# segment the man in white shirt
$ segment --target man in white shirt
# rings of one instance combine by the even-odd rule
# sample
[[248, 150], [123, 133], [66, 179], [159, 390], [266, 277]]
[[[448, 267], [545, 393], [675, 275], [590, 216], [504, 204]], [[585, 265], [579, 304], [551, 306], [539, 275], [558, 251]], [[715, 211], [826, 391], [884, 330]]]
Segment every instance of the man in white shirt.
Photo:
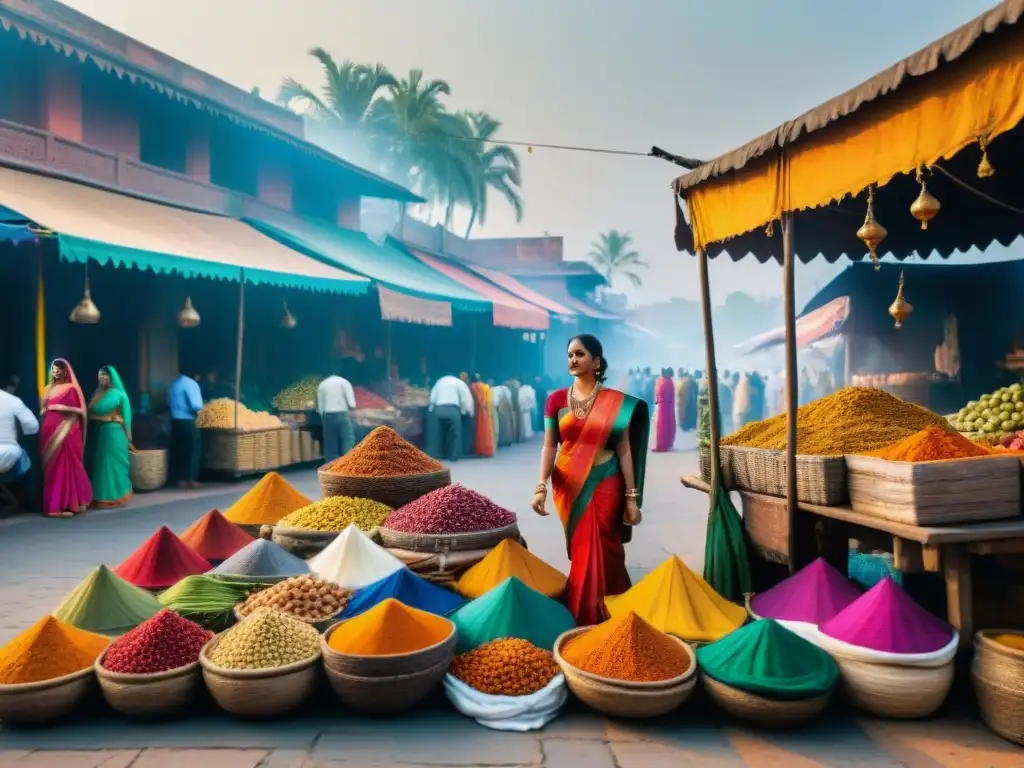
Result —
[[[0, 391], [0, 487], [14, 482], [26, 474], [32, 464], [27, 453], [19, 444], [19, 425], [23, 434], [28, 435], [38, 434], [39, 424], [35, 415], [27, 408], [22, 400], [5, 389]], [[17, 505], [13, 494], [7, 491], [6, 495]], [[0, 497], [0, 507], [4, 500]]]
[[325, 459], [330, 462], [346, 454], [355, 444], [354, 429], [351, 412], [356, 409], [356, 401], [352, 384], [340, 375], [331, 375], [322, 381], [317, 388], [316, 406], [323, 426], [324, 450]]
[[471, 391], [466, 383], [455, 376], [448, 375], [440, 378], [434, 385], [431, 391], [429, 401], [429, 410], [437, 420], [441, 436], [441, 444], [443, 456], [453, 463], [460, 458], [462, 450], [462, 424], [464, 416], [474, 416], [474, 403]]

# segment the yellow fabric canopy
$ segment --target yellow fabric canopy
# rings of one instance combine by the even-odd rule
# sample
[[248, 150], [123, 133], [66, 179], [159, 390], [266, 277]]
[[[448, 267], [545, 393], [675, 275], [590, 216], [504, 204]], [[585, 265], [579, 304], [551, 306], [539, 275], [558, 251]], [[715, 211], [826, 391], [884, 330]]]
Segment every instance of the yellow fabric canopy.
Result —
[[702, 578], [689, 569], [677, 556], [671, 556], [621, 596], [606, 597], [606, 604], [613, 618], [632, 611], [657, 629], [691, 642], [713, 642], [741, 626], [748, 617], [745, 608], [730, 602], [720, 595]]
[[992, 139], [1014, 128], [1024, 117], [1024, 100], [1020, 95], [1020, 85], [1024, 80], [1024, 47], [1018, 34], [978, 47], [953, 63], [834, 122], [824, 130], [816, 131], [741, 168], [683, 191], [689, 209], [696, 251], [763, 226], [789, 212], [823, 206], [859, 193], [871, 184], [886, 185], [896, 174], [909, 173], [951, 156], [982, 138]]
[[465, 597], [473, 599], [479, 597], [511, 577], [515, 577], [532, 589], [550, 598], [557, 598], [564, 592], [567, 579], [562, 573], [531, 553], [516, 541], [505, 539], [478, 563], [467, 570], [455, 585], [455, 591]]

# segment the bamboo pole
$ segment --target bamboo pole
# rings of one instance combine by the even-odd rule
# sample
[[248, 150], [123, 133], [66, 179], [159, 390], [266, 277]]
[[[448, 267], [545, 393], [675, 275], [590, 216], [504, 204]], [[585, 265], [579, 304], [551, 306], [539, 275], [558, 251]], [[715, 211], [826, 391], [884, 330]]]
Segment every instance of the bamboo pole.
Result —
[[846, 320], [844, 324], [844, 329], [843, 333], [844, 339], [844, 362], [843, 387], [851, 387], [852, 377], [852, 297], [851, 297]]
[[706, 357], [706, 375], [708, 379], [711, 475], [709, 501], [709, 510], [716, 506], [719, 489], [720, 455], [720, 428], [718, 406], [718, 383], [708, 269], [708, 258], [705, 251], [701, 250], [698, 254], [699, 276]]
[[234, 415], [235, 429], [238, 430], [238, 423], [239, 403], [241, 394], [244, 336], [244, 330], [245, 282], [244, 267], [240, 271], [240, 282], [237, 326], [236, 349], [236, 370]]
[[784, 213], [782, 217], [783, 259], [783, 280], [785, 325], [786, 408], [787, 420], [786, 462], [789, 565], [791, 573], [796, 570], [796, 524], [798, 512], [796, 455], [797, 449], [797, 413], [799, 384], [797, 370], [794, 263], [795, 259], [793, 240], [793, 222], [791, 213]]

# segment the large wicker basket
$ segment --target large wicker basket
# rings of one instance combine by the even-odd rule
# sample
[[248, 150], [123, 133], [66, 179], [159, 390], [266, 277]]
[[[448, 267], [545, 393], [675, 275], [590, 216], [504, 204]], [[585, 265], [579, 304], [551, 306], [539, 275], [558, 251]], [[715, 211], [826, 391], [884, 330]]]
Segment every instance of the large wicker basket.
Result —
[[976, 633], [974, 642], [975, 654], [971, 669], [973, 684], [983, 722], [999, 736], [1024, 746], [1024, 651], [1011, 648], [996, 642], [993, 638], [999, 635], [1010, 634], [1019, 636], [1024, 635], [1021, 631], [1007, 630], [987, 630]]
[[443, 664], [446, 668], [454, 656], [457, 634], [454, 624], [451, 625], [451, 632], [445, 639], [429, 647], [409, 653], [378, 656], [347, 654], [339, 652], [329, 646], [331, 635], [351, 619], [345, 619], [329, 628], [321, 637], [321, 648], [325, 669], [343, 676], [359, 678], [390, 678], [413, 674]]
[[291, 463], [301, 463], [303, 460], [302, 456], [301, 437], [302, 431], [297, 428], [289, 429], [289, 436]]
[[284, 425], [278, 432], [278, 466], [282, 467], [289, 466], [297, 460], [293, 458], [292, 443], [291, 436], [293, 431], [290, 427]]
[[94, 664], [95, 673], [104, 699], [111, 708], [125, 715], [143, 717], [163, 717], [183, 711], [193, 702], [203, 687], [201, 670], [198, 662], [167, 672], [152, 674], [127, 674], [111, 672], [102, 666], [107, 652], [103, 653]]
[[207, 470], [230, 472], [252, 472], [264, 469], [268, 458], [268, 431], [248, 431], [214, 428], [203, 428], [201, 432], [203, 437], [203, 465]]
[[[727, 490], [741, 490], [781, 497], [787, 496], [786, 451], [760, 449], [731, 446], [720, 446], [722, 483]], [[849, 500], [846, 462], [844, 456], [827, 456], [797, 455], [797, 483], [798, 499], [802, 502], [830, 506], [846, 504]], [[710, 450], [702, 448], [700, 452], [701, 475], [705, 481], [710, 482], [711, 474]]]
[[483, 531], [449, 534], [433, 534], [407, 533], [380, 526], [377, 531], [385, 547], [424, 553], [441, 553], [491, 549], [506, 539], [519, 540], [520, 534], [518, 524], [514, 523], [505, 527]]
[[564, 632], [557, 637], [553, 645], [553, 654], [556, 662], [561, 667], [569, 667], [574, 675], [598, 683], [633, 690], [655, 690], [675, 687], [695, 677], [697, 670], [697, 660], [693, 649], [688, 643], [673, 635], [669, 635], [685, 652], [689, 660], [689, 664], [685, 672], [675, 677], [662, 681], [644, 682], [630, 681], [600, 676], [575, 667], [565, 661], [561, 654], [561, 650], [564, 644], [574, 637], [591, 629], [593, 627], [578, 627]]
[[365, 714], [378, 715], [396, 714], [413, 708], [420, 704], [443, 679], [449, 668], [450, 660], [444, 660], [430, 667], [417, 671], [399, 675], [378, 677], [363, 677], [340, 672], [330, 667], [325, 666], [328, 683], [341, 702], [352, 709]]
[[337, 496], [344, 496], [371, 499], [396, 509], [430, 492], [451, 484], [450, 472], [447, 468], [436, 472], [416, 475], [376, 477], [352, 476], [326, 472], [321, 468], [318, 474], [322, 498]]
[[168, 449], [156, 449], [154, 450], [133, 450], [130, 454], [130, 475], [133, 489], [138, 492], [146, 492], [158, 490], [166, 485], [168, 477]]
[[723, 711], [741, 721], [761, 727], [780, 728], [789, 728], [803, 725], [815, 718], [827, 708], [832, 696], [831, 692], [813, 698], [798, 700], [773, 699], [743, 691], [715, 680], [704, 674], [703, 679], [705, 689], [711, 698]]
[[43, 682], [20, 684], [0, 685], [0, 720], [6, 723], [33, 724], [52, 722], [71, 715], [85, 704], [95, 691], [96, 682], [93, 666], [71, 674]]
[[320, 653], [309, 659], [280, 667], [261, 670], [231, 670], [220, 667], [210, 661], [209, 654], [220, 640], [218, 635], [205, 645], [200, 655], [203, 679], [214, 701], [225, 711], [236, 716], [250, 718], [268, 718], [288, 714], [302, 706], [315, 692]]

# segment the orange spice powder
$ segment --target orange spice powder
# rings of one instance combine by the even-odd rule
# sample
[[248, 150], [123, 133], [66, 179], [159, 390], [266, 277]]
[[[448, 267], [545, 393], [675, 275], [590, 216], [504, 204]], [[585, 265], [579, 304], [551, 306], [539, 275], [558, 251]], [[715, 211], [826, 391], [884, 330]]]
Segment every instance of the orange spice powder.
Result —
[[921, 462], [978, 457], [992, 455], [992, 450], [967, 438], [957, 432], [947, 432], [937, 426], [928, 426], [899, 442], [867, 454], [892, 461], [913, 462]]

